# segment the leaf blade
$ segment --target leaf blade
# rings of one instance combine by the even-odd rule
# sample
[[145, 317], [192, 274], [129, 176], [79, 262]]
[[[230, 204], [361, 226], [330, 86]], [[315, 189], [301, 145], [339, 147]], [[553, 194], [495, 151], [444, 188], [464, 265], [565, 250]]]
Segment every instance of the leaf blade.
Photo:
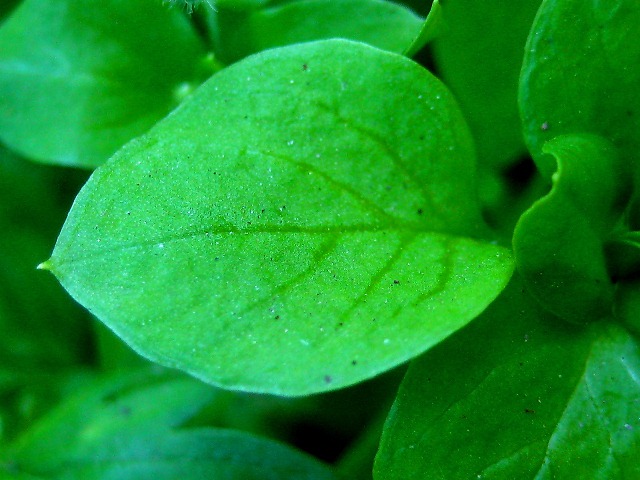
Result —
[[565, 320], [577, 323], [584, 323], [608, 317], [611, 313], [615, 287], [605, 253], [605, 243], [620, 221], [631, 190], [629, 177], [616, 149], [607, 140], [591, 135], [562, 135], [545, 144], [544, 151], [557, 159], [559, 169], [553, 176], [553, 187], [550, 193], [538, 201], [522, 215], [514, 231], [513, 244], [518, 269], [533, 296], [552, 312]]
[[169, 10], [157, 2], [128, 2], [116, 1], [87, 3], [70, 0], [53, 3], [40, 0], [30, 0], [20, 5], [0, 30], [0, 90], [3, 96], [3, 108], [0, 115], [0, 138], [9, 146], [29, 158], [48, 163], [86, 167], [94, 167], [102, 163], [122, 145], [149, 128], [175, 105], [175, 91], [182, 83], [200, 81], [199, 62], [204, 55], [204, 50], [185, 18], [176, 10]]
[[0, 468], [10, 478], [56, 478], [73, 479], [150, 478], [169, 479], [178, 477], [195, 478], [227, 478], [231, 479], [286, 478], [335, 479], [331, 470], [320, 462], [280, 443], [243, 432], [206, 427], [194, 428], [185, 427], [184, 423], [223, 393], [189, 378], [181, 378], [169, 373], [142, 370], [122, 375], [106, 377], [83, 388], [35, 425], [17, 442], [9, 448], [5, 463]]
[[603, 3], [578, 2], [563, 0], [545, 0], [541, 6], [530, 34], [520, 80], [519, 101], [526, 142], [540, 171], [546, 178], [554, 172], [553, 160], [541, 151], [546, 140], [562, 134], [588, 133], [602, 136], [612, 141], [630, 163], [636, 165], [638, 147], [637, 132], [640, 127], [640, 104], [635, 93], [640, 76], [640, 49], [633, 39], [634, 26], [640, 21], [640, 10], [635, 2], [629, 0]]
[[[200, 378], [231, 388], [274, 393], [301, 394], [342, 387], [384, 371], [431, 346], [478, 314], [501, 290], [511, 274], [511, 258], [507, 250], [478, 238], [486, 231], [473, 196], [472, 150], [464, 124], [448, 93], [434, 78], [405, 58], [351, 42], [329, 41], [266, 52], [222, 71], [147, 136], [127, 146], [103, 168], [96, 172], [77, 200], [48, 265], [68, 290], [137, 350], [159, 362], [187, 370]], [[390, 121], [387, 113], [399, 108], [413, 108], [413, 114]], [[398, 88], [389, 88], [389, 79], [373, 80], [382, 72], [394, 71]], [[420, 336], [414, 332], [424, 313], [432, 318]], [[375, 89], [400, 92], [398, 97], [385, 100]], [[459, 203], [460, 192], [469, 192], [469, 202]], [[224, 118], [211, 119], [210, 112], [225, 112]], [[427, 160], [449, 156], [449, 163]], [[274, 360], [273, 349], [286, 353]], [[362, 105], [376, 105], [363, 114]], [[454, 302], [463, 295], [470, 302]]]
[[[633, 478], [638, 468], [633, 456], [640, 438], [635, 407], [640, 387], [634, 380], [640, 368], [640, 351], [636, 340], [614, 323], [598, 323], [585, 330], [562, 324], [541, 309], [524, 290], [517, 276], [504, 294], [475, 322], [417, 360], [411, 365], [387, 422], [376, 464], [377, 478], [410, 478], [418, 473], [435, 478], [573, 478], [577, 475], [590, 478]], [[610, 451], [620, 460], [619, 466], [611, 462]], [[457, 462], [450, 462], [451, 455], [455, 455]]]

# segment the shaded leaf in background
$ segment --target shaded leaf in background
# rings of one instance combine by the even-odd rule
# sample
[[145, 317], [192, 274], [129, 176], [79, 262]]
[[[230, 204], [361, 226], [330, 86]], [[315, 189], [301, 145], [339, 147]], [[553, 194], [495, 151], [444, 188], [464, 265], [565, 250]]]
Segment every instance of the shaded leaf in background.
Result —
[[178, 10], [163, 7], [160, 2], [144, 0], [58, 0], [25, 0], [0, 27], [0, 140], [28, 158], [43, 162], [95, 168], [130, 139], [142, 133], [167, 114], [178, 102], [177, 93], [182, 86], [202, 80], [201, 61], [204, 56], [203, 46], [185, 17]]
[[614, 308], [615, 306], [614, 315], [640, 340], [640, 281], [635, 279], [623, 283], [617, 287]]
[[403, 52], [407, 57], [412, 57], [416, 54], [430, 42], [439, 35], [442, 25], [442, 11], [441, 6], [438, 0], [434, 0], [428, 15], [425, 19], [417, 35], [410, 44]]
[[215, 400], [217, 390], [191, 379], [164, 373], [151, 373], [147, 370], [108, 378], [80, 391], [35, 425], [5, 453], [0, 468], [7, 478], [20, 478], [21, 473], [42, 478], [69, 479], [127, 479], [149, 478], [162, 479], [185, 478], [238, 479], [334, 479], [332, 472], [318, 462], [288, 447], [246, 433], [208, 428], [181, 428], [183, 424], [207, 404]]
[[37, 166], [16, 157], [0, 146], [0, 293], [0, 441], [15, 434], [17, 430], [41, 413], [51, 400], [55, 401], [64, 389], [65, 378], [70, 370], [87, 363], [90, 353], [90, 335], [86, 313], [69, 299], [50, 278], [34, 269], [40, 259], [50, 251], [50, 244], [66, 215], [65, 205], [58, 200], [64, 177], [74, 177], [41, 165]]
[[360, 41], [382, 49], [400, 53], [404, 52], [419, 34], [423, 20], [407, 8], [384, 0], [346, 0], [338, 2], [330, 0], [303, 0], [241, 12], [220, 6], [218, 13], [214, 17], [213, 29], [216, 40], [216, 51], [221, 60], [230, 63], [244, 57], [267, 49], [299, 43], [332, 38], [342, 38]]
[[512, 272], [510, 252], [482, 238], [486, 233], [474, 195], [474, 162], [472, 146], [464, 121], [444, 85], [407, 58], [353, 42], [334, 40], [271, 50], [221, 71], [147, 135], [127, 145], [89, 181], [77, 199], [50, 260], [42, 266], [51, 269], [70, 293], [134, 348], [158, 363], [180, 368], [210, 382], [234, 389], [285, 394], [304, 394], [344, 387], [383, 372], [426, 350], [474, 318], [499, 294]]
[[630, 196], [630, 178], [614, 147], [604, 139], [591, 135], [564, 135], [545, 143], [542, 152], [555, 156], [558, 166], [553, 178], [553, 188], [549, 194], [535, 203], [520, 219], [514, 233], [513, 244], [517, 267], [533, 296], [547, 309], [567, 321], [581, 324], [611, 315], [615, 287], [608, 266], [604, 245], [620, 221]]
[[600, 135], [614, 143], [620, 150], [623, 160], [638, 165], [640, 146], [640, 97], [637, 93], [640, 82], [640, 45], [637, 27], [640, 23], [640, 4], [635, 0], [603, 1], [599, 2], [574, 0], [545, 0], [542, 4], [528, 41], [520, 83], [520, 103], [526, 140], [538, 167], [545, 177], [550, 177], [555, 169], [555, 163], [552, 157], [543, 154], [542, 147], [547, 140], [562, 134], [589, 133]]
[[636, 458], [640, 447], [640, 350], [637, 341], [615, 323], [598, 322], [585, 329], [571, 326], [545, 313], [525, 291], [516, 276], [512, 283], [481, 317], [412, 363], [388, 419], [376, 463], [375, 478], [387, 480], [414, 478], [446, 479], [463, 478], [488, 478], [498, 480], [521, 478], [568, 480], [579, 478], [618, 480], [640, 478], [640, 466]]
[[477, 146], [480, 167], [500, 168], [510, 164], [525, 152], [517, 101], [519, 73], [522, 65], [523, 49], [536, 12], [541, 0], [521, 0], [516, 4], [506, 0], [493, 0], [481, 2], [474, 0], [446, 0], [441, 7], [444, 25], [432, 45], [437, 70], [443, 80], [456, 96], [467, 119]]
[[7, 15], [17, 6], [20, 1], [21, 0], [4, 0], [0, 5], [0, 24], [4, 21]]
[[485, 216], [492, 227], [499, 231], [505, 242], [510, 240], [515, 223], [522, 212], [544, 192], [540, 179], [530, 174], [536, 170], [530, 167], [522, 135], [517, 99], [519, 74], [521, 69], [524, 46], [540, 0], [526, 0], [518, 2], [517, 6], [506, 0], [493, 0], [481, 2], [474, 0], [448, 0], [442, 4], [442, 26], [436, 39], [431, 43], [437, 73], [458, 99], [472, 132], [478, 152], [478, 174], [479, 194]]

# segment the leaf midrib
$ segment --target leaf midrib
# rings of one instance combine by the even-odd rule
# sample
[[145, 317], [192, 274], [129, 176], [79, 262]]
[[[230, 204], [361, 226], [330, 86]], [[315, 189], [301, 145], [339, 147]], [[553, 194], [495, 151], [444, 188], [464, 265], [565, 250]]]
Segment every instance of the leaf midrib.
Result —
[[[233, 227], [207, 229], [163, 238], [101, 247], [97, 244], [97, 249], [88, 254], [71, 257], [63, 260], [64, 264], [78, 263], [108, 255], [116, 252], [148, 247], [158, 247], [200, 237], [265, 234], [270, 235], [282, 234], [287, 235], [335, 235], [365, 233], [378, 233], [383, 234], [387, 232], [397, 234], [414, 236], [422, 234], [445, 235], [460, 237], [460, 235], [428, 228], [421, 228], [416, 224], [401, 224], [397, 226], [362, 224], [356, 225], [323, 227], [287, 226], [282, 227], [276, 226], [260, 226], [243, 228]], [[67, 246], [66, 251], [71, 250], [74, 244], [72, 243]], [[95, 243], [101, 242], [101, 238], [95, 238]], [[88, 247], [84, 246], [81, 252], [86, 252]], [[59, 257], [54, 250], [53, 258]]]

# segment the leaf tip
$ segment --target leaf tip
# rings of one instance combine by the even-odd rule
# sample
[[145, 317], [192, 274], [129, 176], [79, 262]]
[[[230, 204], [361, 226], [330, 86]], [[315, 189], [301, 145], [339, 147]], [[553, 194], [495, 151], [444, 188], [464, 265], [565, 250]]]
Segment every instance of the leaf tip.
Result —
[[51, 259], [50, 259], [43, 262], [42, 262], [36, 266], [36, 269], [40, 270], [44, 270], [51, 271], [52, 269]]

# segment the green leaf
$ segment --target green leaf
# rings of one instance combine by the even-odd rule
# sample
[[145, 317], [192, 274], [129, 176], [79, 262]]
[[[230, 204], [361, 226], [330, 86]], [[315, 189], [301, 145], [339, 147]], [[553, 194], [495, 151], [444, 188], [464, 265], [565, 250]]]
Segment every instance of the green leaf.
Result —
[[25, 0], [0, 29], [0, 95], [3, 101], [0, 111], [0, 140], [29, 158], [44, 162], [89, 167], [99, 165], [128, 140], [144, 132], [177, 105], [177, 92], [188, 83], [200, 80], [200, 58], [204, 56], [203, 47], [188, 22], [178, 10], [165, 8], [158, 1], [138, 0], [58, 0]]
[[416, 356], [474, 318], [500, 293], [512, 272], [510, 252], [479, 237], [486, 233], [474, 195], [473, 150], [466, 126], [449, 92], [434, 76], [404, 57], [353, 42], [333, 40], [273, 50], [252, 57], [217, 74], [147, 135], [125, 147], [91, 178], [77, 199], [50, 260], [42, 266], [51, 269], [70, 293], [138, 351], [157, 362], [185, 370], [209, 382], [235, 389], [297, 395], [338, 388], [366, 379]]
[[614, 147], [608, 142], [598, 137], [586, 135], [560, 136], [546, 144], [543, 151], [556, 157], [559, 170], [552, 177], [554, 184], [550, 193], [532, 206], [520, 219], [514, 233], [513, 244], [517, 267], [533, 296], [550, 311], [569, 322], [582, 323], [598, 320], [611, 314], [615, 286], [609, 273], [604, 247], [605, 242], [620, 219], [629, 197], [630, 178]]
[[199, 8], [201, 6], [210, 7], [208, 8], [215, 9], [214, 4], [215, 0], [162, 0], [163, 2], [168, 4], [172, 6], [176, 6], [183, 7], [187, 13], [191, 14], [194, 10]]
[[622, 322], [629, 331], [633, 333], [640, 339], [640, 282], [637, 279], [619, 284], [616, 290], [616, 294], [614, 308], [614, 314], [616, 318]]
[[418, 34], [409, 46], [404, 52], [406, 56], [411, 57], [418, 53], [422, 48], [435, 38], [439, 34], [442, 24], [442, 9], [439, 0], [434, 0], [431, 6], [428, 16], [424, 21]]
[[0, 440], [12, 436], [57, 398], [59, 376], [86, 360], [89, 335], [87, 315], [64, 294], [54, 280], [37, 271], [34, 266], [50, 251], [50, 243], [66, 214], [66, 208], [59, 203], [60, 191], [71, 175], [27, 162], [10, 154], [6, 149], [0, 147], [0, 251], [4, 253], [0, 257]]
[[222, 60], [230, 63], [251, 54], [272, 48], [323, 39], [340, 38], [360, 41], [382, 49], [400, 53], [404, 52], [418, 35], [424, 20], [405, 7], [383, 0], [345, 0], [338, 2], [331, 0], [302, 0], [253, 10], [249, 12], [239, 14], [233, 10], [220, 9], [217, 16], [218, 45], [217, 52]]
[[615, 324], [602, 322], [580, 329], [558, 321], [540, 309], [515, 278], [503, 295], [477, 320], [411, 364], [387, 422], [376, 464], [376, 478], [388, 480], [415, 478], [445, 479], [474, 478], [504, 479], [525, 478], [568, 480], [579, 478], [610, 480], [639, 478], [640, 420], [638, 412], [640, 393], [640, 350], [637, 341]]
[[477, 146], [480, 166], [499, 168], [510, 164], [525, 152], [517, 103], [518, 80], [522, 62], [523, 49], [540, 0], [520, 0], [515, 8], [512, 2], [504, 1], [450, 0], [442, 5], [443, 26], [439, 35], [432, 44], [436, 67], [442, 79], [451, 89], [458, 99], [468, 121]]
[[19, 2], [19, 0], [4, 0], [0, 5], [0, 24], [4, 21], [6, 17], [16, 6]]
[[153, 374], [143, 371], [105, 379], [96, 385], [80, 391], [36, 425], [9, 450], [0, 469], [9, 478], [23, 478], [20, 474], [53, 479], [136, 479], [141, 478], [172, 479], [176, 478], [231, 479], [335, 479], [329, 469], [313, 459], [280, 444], [245, 433], [208, 428], [186, 429], [180, 426], [213, 399], [217, 391], [193, 380], [166, 374]]
[[640, 83], [640, 44], [637, 40], [637, 27], [640, 23], [640, 6], [636, 0], [623, 0], [600, 2], [572, 0], [544, 0], [528, 40], [520, 85], [520, 103], [526, 140], [540, 170], [546, 176], [550, 176], [555, 166], [553, 160], [542, 152], [543, 143], [560, 134], [587, 133], [598, 134], [614, 142], [627, 162], [638, 164], [640, 145], [640, 98], [637, 94], [637, 88]]

